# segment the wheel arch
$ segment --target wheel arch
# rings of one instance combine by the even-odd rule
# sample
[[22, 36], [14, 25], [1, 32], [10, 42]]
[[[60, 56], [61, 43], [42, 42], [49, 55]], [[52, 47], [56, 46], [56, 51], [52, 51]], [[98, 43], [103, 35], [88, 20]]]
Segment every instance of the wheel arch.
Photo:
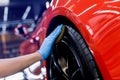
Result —
[[[78, 34], [81, 34], [86, 43], [88, 48], [89, 48], [89, 46], [85, 39], [85, 38], [77, 27], [71, 20], [64, 16], [60, 15], [55, 17], [51, 20], [51, 21], [48, 27], [47, 32], [46, 34], [49, 35], [56, 27], [57, 26], [61, 24], [62, 23], [64, 25], [69, 25], [70, 26], [78, 32], [80, 33]], [[92, 55], [94, 59], [94, 54], [92, 54]], [[95, 59], [94, 61], [96, 62]], [[88, 35], [89, 35], [89, 34], [88, 33]], [[92, 53], [92, 52], [91, 51], [91, 53]]]
[[73, 27], [74, 29], [78, 31], [77, 27], [76, 29], [74, 22], [73, 24], [72, 21], [71, 21], [66, 17], [61, 15], [57, 15], [59, 16], [56, 16], [50, 21], [49, 26], [47, 30], [47, 35], [49, 35], [56, 27], [57, 26], [61, 24], [65, 25], [69, 25]]

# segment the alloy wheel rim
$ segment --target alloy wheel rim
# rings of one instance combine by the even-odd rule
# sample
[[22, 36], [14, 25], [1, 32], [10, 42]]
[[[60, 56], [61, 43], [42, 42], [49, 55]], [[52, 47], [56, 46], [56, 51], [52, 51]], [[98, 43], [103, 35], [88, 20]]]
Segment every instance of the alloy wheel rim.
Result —
[[69, 43], [70, 42], [68, 38], [69, 37], [64, 36], [64, 38], [57, 44], [56, 45], [54, 49], [54, 51], [52, 55], [52, 57], [53, 63], [55, 67], [61, 75], [61, 77], [62, 77], [67, 80], [80, 79], [84, 79], [84, 74], [83, 67], [79, 58], [78, 57], [77, 53], [74, 49]]

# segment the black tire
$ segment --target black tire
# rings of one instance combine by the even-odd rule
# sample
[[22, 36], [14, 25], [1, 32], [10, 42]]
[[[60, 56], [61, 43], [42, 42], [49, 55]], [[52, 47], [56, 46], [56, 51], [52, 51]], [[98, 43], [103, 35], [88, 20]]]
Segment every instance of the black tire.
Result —
[[58, 42], [54, 48], [54, 51], [53, 52], [47, 60], [47, 68], [48, 80], [102, 80], [101, 74], [100, 73], [98, 69], [91, 53], [85, 41], [81, 35], [80, 33], [79, 33], [74, 29], [72, 27], [66, 26], [66, 31], [63, 37], [59, 43]]

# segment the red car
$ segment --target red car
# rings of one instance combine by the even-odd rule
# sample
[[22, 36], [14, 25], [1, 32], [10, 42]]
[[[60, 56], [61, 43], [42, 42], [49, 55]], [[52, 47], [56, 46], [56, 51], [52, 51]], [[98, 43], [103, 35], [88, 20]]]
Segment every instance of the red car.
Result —
[[47, 35], [55, 28], [59, 25], [62, 24], [66, 26], [65, 32], [60, 41], [56, 44], [55, 45], [54, 50], [46, 61], [47, 77], [48, 80], [120, 80], [120, 0], [52, 0], [49, 5], [47, 5], [48, 9], [44, 12], [43, 17], [38, 26], [32, 35], [31, 34], [31, 39], [36, 39], [36, 37], [39, 37], [39, 44], [41, 45], [42, 42]]

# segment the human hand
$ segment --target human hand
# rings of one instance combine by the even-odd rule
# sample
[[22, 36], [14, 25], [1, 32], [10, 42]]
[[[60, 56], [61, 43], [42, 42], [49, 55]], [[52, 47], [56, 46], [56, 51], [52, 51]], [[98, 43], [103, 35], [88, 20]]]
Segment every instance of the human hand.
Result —
[[59, 25], [52, 33], [51, 32], [49, 36], [45, 38], [40, 48], [37, 52], [41, 54], [42, 58], [42, 62], [43, 61], [49, 56], [51, 52], [55, 42], [57, 38], [60, 34], [62, 31], [62, 29], [63, 25]]

